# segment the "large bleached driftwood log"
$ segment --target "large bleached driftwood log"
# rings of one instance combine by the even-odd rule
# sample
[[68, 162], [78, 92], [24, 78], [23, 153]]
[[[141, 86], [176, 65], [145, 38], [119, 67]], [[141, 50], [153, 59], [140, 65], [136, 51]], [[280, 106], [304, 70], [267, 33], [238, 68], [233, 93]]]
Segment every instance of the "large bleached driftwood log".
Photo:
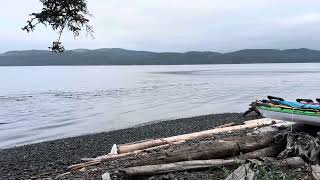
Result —
[[168, 144], [166, 144], [154, 147], [149, 148], [126, 153], [113, 155], [107, 154], [108, 155], [99, 156], [95, 158], [83, 158], [80, 160], [85, 161], [102, 161], [115, 160], [117, 159], [136, 155], [140, 153], [152, 151], [159, 149], [168, 147], [174, 145], [176, 145], [181, 144], [186, 142], [184, 141], [177, 141], [179, 142], [175, 142]]
[[179, 147], [179, 149], [166, 149], [156, 156], [151, 156], [147, 158], [140, 158], [140, 161], [135, 163], [138, 165], [143, 165], [160, 164], [176, 162], [183, 161], [195, 160], [216, 159], [239, 155], [241, 153], [245, 153], [270, 146], [272, 145], [273, 141], [273, 134], [264, 134], [264, 135], [237, 137], [224, 138], [220, 140], [214, 141], [202, 141], [198, 143], [185, 146]]
[[[174, 144], [180, 144], [186, 142], [186, 140], [181, 140], [183, 141], [169, 142], [165, 142], [169, 144], [165, 144], [148, 148], [139, 150], [136, 150], [132, 152], [117, 154], [118, 155], [110, 154], [109, 154], [101, 156], [94, 158], [83, 158], [80, 160], [87, 161], [99, 161], [114, 160], [120, 158], [134, 155], [141, 152], [147, 152], [153, 150], [159, 149], [161, 148], [170, 146]], [[275, 126], [281, 124], [282, 126], [286, 126], [283, 121], [276, 120], [272, 120], [271, 123], [275, 121], [278, 123], [273, 125], [276, 127], [270, 126], [265, 126], [254, 131], [252, 134], [256, 135], [266, 133], [273, 133], [280, 130]], [[261, 124], [261, 122], [267, 123], [272, 119], [262, 118], [264, 119], [260, 119], [245, 121], [244, 123], [245, 125], [252, 124]], [[224, 129], [219, 132], [224, 132], [226, 127], [229, 127], [234, 125], [234, 123], [229, 123], [219, 126], [213, 130], [222, 129]], [[149, 144], [146, 142], [153, 141], [149, 139], [150, 140], [146, 140], [124, 144], [126, 145], [144, 144], [143, 143]], [[189, 134], [188, 134], [182, 135], [182, 136], [195, 134], [193, 133]], [[267, 156], [266, 151], [265, 152], [265, 153], [261, 155]], [[169, 137], [167, 138], [163, 138], [166, 139], [170, 139], [173, 137]], [[197, 136], [193, 137], [197, 139]], [[203, 133], [201, 132], [196, 132], [199, 133]], [[118, 146], [122, 146], [124, 145], [120, 145]]]
[[142, 166], [132, 167], [121, 169], [120, 168], [120, 172], [121, 172], [128, 176], [139, 175], [145, 175], [158, 174], [171, 172], [182, 171], [190, 170], [195, 169], [199, 169], [212, 167], [225, 166], [234, 164], [238, 163], [242, 163], [245, 161], [238, 160], [234, 160], [215, 159], [211, 160], [197, 160], [180, 162], [167, 164], [152, 165]]
[[[145, 165], [162, 164], [182, 161], [195, 160], [215, 159], [220, 158], [237, 156], [241, 153], [245, 153], [271, 146], [273, 143], [273, 133], [268, 133], [268, 134], [248, 136], [238, 137], [240, 136], [225, 138], [215, 141], [200, 141], [199, 143], [191, 144], [185, 144], [178, 148], [173, 148], [163, 149], [162, 151], [158, 152], [156, 156], [153, 156], [147, 153], [138, 153], [135, 155], [140, 156], [137, 161], [136, 159], [135, 165]], [[99, 164], [100, 161], [95, 160], [70, 166], [69, 165], [69, 169], [77, 169], [88, 166]]]
[[142, 142], [119, 145], [118, 146], [118, 154], [132, 152], [136, 150], [139, 150], [148, 148], [162, 145], [174, 142], [185, 140], [191, 140], [197, 138], [207, 137], [215, 134], [232, 131], [240, 130], [244, 129], [260, 127], [273, 124], [277, 121], [276, 120], [267, 118], [262, 119], [247, 121], [242, 125], [231, 126], [218, 128], [213, 129], [204, 131], [187, 134], [170, 137], [166, 138], [147, 140]]

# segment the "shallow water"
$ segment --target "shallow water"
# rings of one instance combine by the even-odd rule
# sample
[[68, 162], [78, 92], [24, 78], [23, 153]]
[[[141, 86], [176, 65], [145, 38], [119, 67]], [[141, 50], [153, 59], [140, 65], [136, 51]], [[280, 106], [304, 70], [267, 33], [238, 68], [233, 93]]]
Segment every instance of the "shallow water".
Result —
[[213, 113], [232, 112], [241, 112], [247, 109], [250, 102], [268, 95], [280, 96], [292, 100], [299, 97], [308, 98], [314, 98], [319, 97], [320, 64], [252, 64], [248, 65], [200, 65], [166, 66], [91, 66], [39, 67], [0, 67], [0, 148], [4, 148], [72, 136], [124, 128], [147, 122]]

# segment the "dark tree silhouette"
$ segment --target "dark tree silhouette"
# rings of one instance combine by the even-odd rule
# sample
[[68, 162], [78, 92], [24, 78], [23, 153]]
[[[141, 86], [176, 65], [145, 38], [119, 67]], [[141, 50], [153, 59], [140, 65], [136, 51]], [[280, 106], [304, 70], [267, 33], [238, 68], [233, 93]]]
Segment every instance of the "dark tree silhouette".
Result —
[[85, 29], [88, 35], [92, 36], [93, 32], [93, 28], [89, 24], [89, 16], [91, 16], [87, 8], [87, 4], [86, 0], [39, 0], [44, 5], [40, 13], [34, 13], [30, 14], [31, 18], [27, 23], [22, 29], [28, 32], [28, 33], [34, 31], [38, 24], [42, 24], [46, 26], [50, 26], [54, 31], [57, 31], [58, 35], [57, 40], [53, 42], [51, 47], [48, 48], [54, 52], [63, 52], [65, 49], [61, 42], [61, 37], [64, 30], [66, 29], [72, 32], [75, 37], [79, 36], [81, 30]]

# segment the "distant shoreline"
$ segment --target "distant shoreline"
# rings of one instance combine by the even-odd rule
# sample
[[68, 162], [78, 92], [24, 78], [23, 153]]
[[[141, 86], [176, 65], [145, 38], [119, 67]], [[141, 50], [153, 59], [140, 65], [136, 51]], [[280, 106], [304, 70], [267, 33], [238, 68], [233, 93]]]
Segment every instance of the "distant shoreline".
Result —
[[1, 169], [0, 173], [0, 177], [7, 179], [27, 179], [33, 176], [43, 173], [47, 173], [58, 174], [64, 170], [67, 166], [75, 163], [79, 163], [81, 158], [86, 157], [95, 157], [101, 155], [107, 154], [113, 144], [119, 144], [142, 140], [144, 139], [166, 137], [181, 134], [189, 133], [203, 130], [210, 129], [216, 126], [231, 122], [240, 123], [246, 120], [255, 119], [259, 117], [251, 114], [247, 117], [241, 117], [241, 113], [224, 113], [222, 114], [214, 114], [171, 120], [156, 122], [149, 124], [144, 124], [140, 126], [108, 132], [99, 133], [80, 136], [39, 143], [12, 148], [0, 150], [0, 165]]
[[281, 62], [267, 63], [238, 63], [230, 64], [232, 63], [224, 64], [186, 64], [157, 64], [159, 65], [153, 64], [148, 64], [138, 65], [134, 64], [128, 65], [0, 65], [0, 67], [50, 67], [61, 67], [66, 66], [64, 67], [79, 66], [117, 66], [122, 66], [120, 67], [127, 66], [184, 66], [201, 65], [243, 65], [266, 64], [316, 64], [320, 63], [320, 61], [318, 62], [293, 62], [285, 63]]
[[320, 63], [320, 51], [303, 48], [297, 49], [288, 49], [284, 50], [272, 49], [246, 49], [238, 51], [226, 53], [212, 52], [192, 51], [183, 53], [177, 52], [159, 52], [137, 51], [115, 48], [103, 48], [105, 49], [87, 50], [69, 50], [62, 53], [55, 53], [45, 50], [12, 51], [0, 54], [0, 66], [73, 66], [96, 65], [178, 65], [213, 64], [244, 64], [267, 63]]

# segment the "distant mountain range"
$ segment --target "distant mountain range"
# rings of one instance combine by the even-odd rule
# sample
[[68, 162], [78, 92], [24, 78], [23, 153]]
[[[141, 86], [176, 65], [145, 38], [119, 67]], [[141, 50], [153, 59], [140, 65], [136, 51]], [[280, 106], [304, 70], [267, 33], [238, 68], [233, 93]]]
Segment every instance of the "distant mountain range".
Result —
[[277, 49], [246, 49], [228, 53], [206, 52], [191, 51], [185, 53], [167, 52], [155, 53], [157, 52], [139, 51], [135, 51], [117, 48], [105, 48], [103, 49], [98, 49], [94, 50], [82, 49], [70, 50], [63, 53], [54, 53], [44, 50], [11, 51], [1, 54], [0, 55], [0, 66], [39, 66], [62, 65], [172, 65], [195, 64], [234, 64], [257, 63], [297, 63], [320, 62], [320, 51], [312, 50], [303, 48], [299, 49], [275, 50]]

